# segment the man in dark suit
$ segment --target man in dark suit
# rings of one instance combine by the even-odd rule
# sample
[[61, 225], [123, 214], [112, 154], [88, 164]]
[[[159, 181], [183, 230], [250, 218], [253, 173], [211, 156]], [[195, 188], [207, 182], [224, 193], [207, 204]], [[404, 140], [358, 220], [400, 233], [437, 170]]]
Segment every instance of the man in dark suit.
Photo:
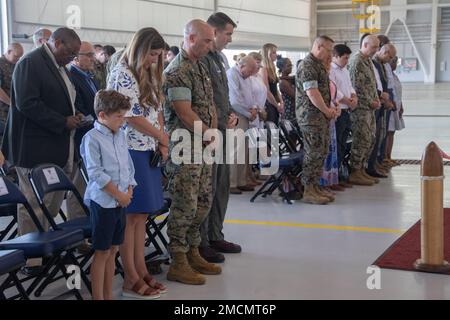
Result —
[[[86, 116], [90, 115], [95, 119], [96, 117], [93, 106], [96, 93], [99, 89], [99, 84], [95, 79], [93, 74], [95, 59], [95, 49], [91, 43], [82, 41], [81, 44], [80, 51], [77, 57], [73, 60], [68, 68], [71, 78], [76, 90], [77, 96], [75, 104], [77, 110]], [[89, 125], [78, 129], [75, 136], [76, 150], [78, 150], [84, 135], [93, 127], [93, 123]]]
[[[98, 83], [95, 79], [93, 74], [95, 59], [95, 48], [91, 43], [82, 41], [81, 44], [80, 51], [77, 57], [74, 58], [69, 67], [70, 76], [76, 90], [77, 96], [75, 104], [77, 111], [81, 112], [84, 116], [91, 116], [94, 120], [96, 117], [94, 110], [94, 99], [99, 87]], [[72, 219], [85, 216], [84, 212], [78, 204], [75, 196], [71, 193], [69, 193], [67, 199], [67, 203], [69, 219]], [[93, 128], [93, 123], [90, 123], [82, 128], [78, 128], [75, 135], [75, 157], [77, 161], [79, 158], [79, 150], [83, 136], [91, 129]], [[82, 196], [84, 194], [86, 186], [78, 170], [75, 170], [73, 178], [73, 182]]]
[[[19, 186], [36, 212], [42, 224], [48, 228], [47, 222], [35, 199], [27, 176], [31, 168], [44, 163], [52, 163], [64, 168], [67, 174], [71, 174], [73, 166], [74, 146], [73, 139], [75, 132], [81, 121], [82, 115], [76, 113], [75, 106], [76, 91], [71, 82], [65, 66], [79, 54], [81, 42], [78, 36], [73, 30], [66, 28], [60, 28], [54, 32], [47, 43], [29, 53], [21, 59], [14, 70], [11, 92], [11, 108], [3, 141], [2, 150], [7, 160], [12, 164], [16, 166], [19, 178]], [[19, 208], [18, 218], [19, 232], [22, 235], [36, 230], [34, 223], [23, 208]], [[52, 214], [56, 216], [63, 200], [62, 192], [51, 195], [46, 202], [50, 209]]]

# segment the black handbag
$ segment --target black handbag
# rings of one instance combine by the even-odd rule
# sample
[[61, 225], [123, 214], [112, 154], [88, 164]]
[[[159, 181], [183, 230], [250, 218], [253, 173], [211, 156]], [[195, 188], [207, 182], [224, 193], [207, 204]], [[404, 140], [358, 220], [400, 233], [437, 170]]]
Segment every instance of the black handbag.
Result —
[[150, 167], [154, 168], [159, 167], [161, 163], [162, 157], [161, 153], [158, 151], [156, 151], [151, 154], [149, 161]]

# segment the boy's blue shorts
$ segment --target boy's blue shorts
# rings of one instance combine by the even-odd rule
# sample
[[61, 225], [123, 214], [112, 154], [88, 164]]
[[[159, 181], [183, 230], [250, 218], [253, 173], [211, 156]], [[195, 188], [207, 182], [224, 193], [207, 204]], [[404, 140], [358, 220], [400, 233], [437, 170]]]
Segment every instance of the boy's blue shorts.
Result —
[[120, 207], [116, 208], [103, 208], [95, 202], [91, 200], [90, 205], [90, 217], [92, 228], [92, 245], [94, 250], [99, 251], [107, 251], [113, 246], [118, 246], [122, 244], [124, 240], [124, 238], [126, 223], [125, 209]]

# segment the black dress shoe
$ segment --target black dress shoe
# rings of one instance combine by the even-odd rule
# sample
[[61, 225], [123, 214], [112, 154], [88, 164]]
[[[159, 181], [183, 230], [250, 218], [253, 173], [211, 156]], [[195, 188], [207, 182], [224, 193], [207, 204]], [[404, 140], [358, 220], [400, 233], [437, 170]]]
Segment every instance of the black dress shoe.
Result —
[[230, 194], [239, 195], [241, 195], [243, 192], [237, 188], [231, 188], [230, 190]]
[[250, 192], [255, 191], [254, 187], [246, 185], [247, 186], [239, 186], [238, 189], [244, 192]]
[[210, 246], [214, 249], [219, 252], [226, 253], [240, 253], [242, 250], [241, 246], [238, 245], [230, 242], [224, 241], [226, 240], [222, 240], [220, 241], [210, 241]]
[[371, 176], [371, 177], [380, 178], [388, 178], [388, 176], [386, 175], [381, 174], [375, 171], [367, 171], [367, 174]]
[[39, 275], [45, 269], [41, 266], [32, 266], [28, 267], [22, 267], [20, 270], [20, 272], [26, 276], [33, 277], [35, 277]]
[[225, 260], [225, 256], [215, 250], [209, 246], [202, 246], [204, 247], [199, 247], [199, 252], [200, 254], [207, 262], [212, 263], [223, 263]]

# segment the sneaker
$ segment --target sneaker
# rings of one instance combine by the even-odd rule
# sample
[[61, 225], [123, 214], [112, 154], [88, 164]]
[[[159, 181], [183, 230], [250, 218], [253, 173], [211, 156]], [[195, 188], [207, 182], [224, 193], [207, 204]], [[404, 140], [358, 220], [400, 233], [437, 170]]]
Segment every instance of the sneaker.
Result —
[[218, 252], [211, 247], [209, 246], [201, 246], [203, 247], [199, 247], [199, 252], [203, 259], [210, 263], [222, 263], [226, 260], [225, 259], [224, 255]]
[[222, 240], [220, 241], [210, 241], [210, 246], [214, 249], [219, 252], [226, 253], [240, 253], [242, 250], [241, 246], [238, 245], [230, 242], [224, 241], [226, 240]]

